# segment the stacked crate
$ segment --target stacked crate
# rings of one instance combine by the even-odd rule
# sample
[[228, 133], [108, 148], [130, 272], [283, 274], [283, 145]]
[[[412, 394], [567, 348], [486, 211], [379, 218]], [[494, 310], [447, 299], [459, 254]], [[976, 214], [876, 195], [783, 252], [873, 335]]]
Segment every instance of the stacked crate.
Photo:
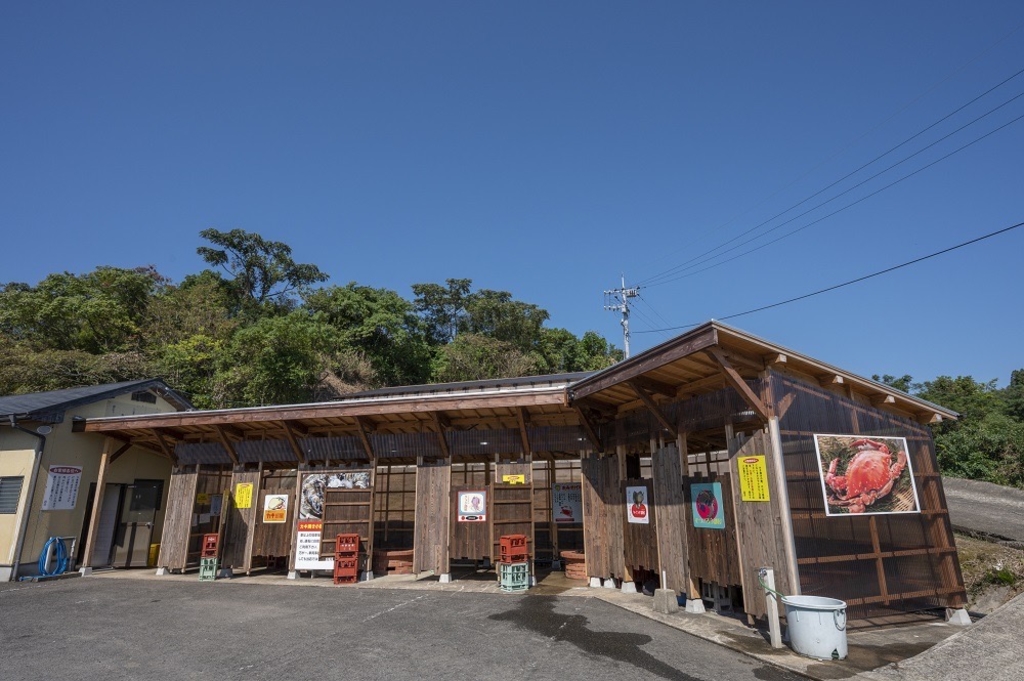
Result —
[[498, 576], [501, 590], [507, 592], [515, 592], [527, 590], [530, 585], [530, 567], [526, 535], [517, 534], [515, 535], [505, 535], [500, 537], [500, 560], [498, 564]]
[[334, 585], [358, 582], [358, 565], [360, 545], [360, 538], [358, 534], [339, 534], [336, 538], [336, 548], [334, 560]]
[[214, 581], [216, 578], [217, 569], [219, 541], [219, 534], [215, 533], [203, 534], [202, 541], [200, 563], [200, 572], [199, 577], [200, 581]]

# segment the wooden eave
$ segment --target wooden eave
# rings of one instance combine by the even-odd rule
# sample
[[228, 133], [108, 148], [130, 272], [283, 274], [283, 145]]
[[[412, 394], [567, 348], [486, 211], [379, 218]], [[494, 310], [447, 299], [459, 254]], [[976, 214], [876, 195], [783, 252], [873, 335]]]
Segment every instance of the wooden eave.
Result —
[[356, 436], [365, 441], [366, 433], [425, 433], [434, 430], [435, 415], [440, 416], [448, 428], [456, 430], [519, 428], [522, 420], [527, 419], [532, 427], [579, 425], [577, 413], [566, 405], [565, 384], [485, 393], [374, 398], [330, 403], [171, 413], [133, 416], [92, 418], [75, 423], [76, 432], [99, 433], [140, 444], [157, 442], [158, 437], [175, 442], [222, 442], [225, 430], [236, 440], [288, 439], [288, 428], [301, 431], [309, 436]]
[[[849, 398], [901, 416], [929, 423], [945, 419], [955, 419], [959, 416], [952, 411], [774, 344], [723, 324], [713, 321], [569, 386], [569, 396], [571, 404], [620, 414], [649, 406], [630, 383], [645, 386], [650, 399], [662, 402], [682, 399], [736, 385], [736, 379], [748, 380], [760, 377], [770, 368], [837, 391]], [[771, 415], [773, 405], [765, 404], [766, 415]], [[675, 395], [663, 395], [669, 388], [674, 388]], [[660, 386], [653, 393], [649, 386]]]

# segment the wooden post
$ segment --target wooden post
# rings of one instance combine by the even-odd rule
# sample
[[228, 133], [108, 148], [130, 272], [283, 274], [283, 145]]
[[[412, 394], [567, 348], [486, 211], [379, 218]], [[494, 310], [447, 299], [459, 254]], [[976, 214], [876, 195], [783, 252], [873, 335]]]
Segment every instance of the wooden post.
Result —
[[801, 593], [791, 509], [789, 499], [785, 465], [778, 418], [773, 416], [769, 421], [768, 427], [773, 461], [774, 459], [775, 485], [778, 493], [783, 547], [787, 563], [785, 567], [790, 589], [795, 596]]
[[91, 568], [92, 562], [92, 554], [94, 549], [105, 489], [105, 481], [108, 464], [115, 442], [112, 438], [106, 438], [102, 450], [89, 528], [86, 542], [84, 559], [82, 564], [84, 568]]
[[771, 567], [761, 568], [760, 573], [767, 588], [765, 593], [767, 616], [769, 628], [771, 648], [778, 649], [783, 647], [781, 636], [778, 602], [776, 597], [773, 592], [775, 590], [774, 571]]

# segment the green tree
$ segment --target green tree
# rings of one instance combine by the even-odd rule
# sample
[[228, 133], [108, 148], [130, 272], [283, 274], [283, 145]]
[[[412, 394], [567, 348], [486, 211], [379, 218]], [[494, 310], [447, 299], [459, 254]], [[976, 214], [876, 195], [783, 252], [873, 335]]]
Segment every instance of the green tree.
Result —
[[466, 305], [472, 283], [470, 279], [446, 279], [446, 286], [432, 283], [412, 284], [414, 296], [414, 309], [423, 319], [428, 340], [433, 345], [441, 345], [451, 342], [459, 332], [460, 325], [466, 313]]
[[224, 352], [219, 354], [212, 400], [222, 406], [249, 406], [309, 402], [314, 399], [318, 386], [325, 378], [330, 369], [330, 359], [337, 347], [336, 331], [327, 322], [300, 309], [286, 315], [261, 318], [251, 325], [241, 328], [233, 335]]
[[17, 283], [9, 283], [0, 290], [0, 332], [12, 340], [25, 342], [36, 348], [70, 351], [79, 350], [93, 354], [137, 350], [140, 344], [140, 334], [152, 297], [166, 286], [166, 281], [151, 267], [131, 269], [99, 267], [89, 273], [80, 276], [67, 272], [49, 275], [35, 287]]
[[453, 382], [527, 376], [540, 373], [536, 358], [519, 350], [514, 344], [479, 334], [464, 333], [458, 335], [452, 342], [440, 348], [433, 364], [432, 378], [434, 382]]
[[906, 374], [901, 377], [897, 377], [887, 374], [880, 377], [876, 374], [872, 376], [872, 380], [879, 382], [906, 393], [910, 393], [913, 385], [913, 380], [911, 376]]
[[384, 385], [416, 384], [426, 382], [429, 378], [431, 351], [419, 317], [415, 313], [413, 305], [394, 291], [357, 285], [353, 282], [344, 287], [331, 287], [315, 290], [305, 296], [305, 308], [337, 329], [339, 344], [366, 358], [369, 362], [377, 381]]
[[289, 309], [294, 303], [294, 296], [303, 292], [313, 284], [325, 281], [329, 278], [316, 265], [297, 263], [293, 260], [291, 247], [281, 242], [266, 240], [261, 235], [237, 229], [226, 232], [211, 228], [201, 231], [200, 235], [214, 246], [197, 247], [197, 252], [210, 266], [222, 268], [230, 277], [230, 286], [241, 311], [257, 310], [268, 304], [280, 309]]
[[545, 373], [567, 373], [585, 371], [594, 371], [606, 368], [622, 358], [622, 354], [596, 332], [587, 331], [581, 339], [562, 327], [553, 329], [542, 329], [538, 350]]
[[459, 330], [467, 333], [483, 335], [511, 344], [522, 352], [534, 351], [539, 343], [543, 324], [550, 318], [548, 312], [535, 305], [513, 299], [509, 292], [488, 290], [484, 289], [471, 294], [465, 300], [465, 314], [460, 321]]

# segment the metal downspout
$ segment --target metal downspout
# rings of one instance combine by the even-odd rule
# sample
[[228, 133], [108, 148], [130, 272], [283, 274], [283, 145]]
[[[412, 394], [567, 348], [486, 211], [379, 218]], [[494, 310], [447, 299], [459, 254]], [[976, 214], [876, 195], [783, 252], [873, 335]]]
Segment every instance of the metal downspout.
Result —
[[10, 426], [38, 439], [38, 443], [35, 449], [35, 454], [26, 503], [21, 525], [19, 529], [15, 555], [12, 568], [11, 581], [17, 581], [23, 548], [27, 532], [28, 523], [32, 508], [42, 454], [46, 443], [46, 437], [39, 433], [27, 429], [19, 425], [13, 413], [10, 417]]

